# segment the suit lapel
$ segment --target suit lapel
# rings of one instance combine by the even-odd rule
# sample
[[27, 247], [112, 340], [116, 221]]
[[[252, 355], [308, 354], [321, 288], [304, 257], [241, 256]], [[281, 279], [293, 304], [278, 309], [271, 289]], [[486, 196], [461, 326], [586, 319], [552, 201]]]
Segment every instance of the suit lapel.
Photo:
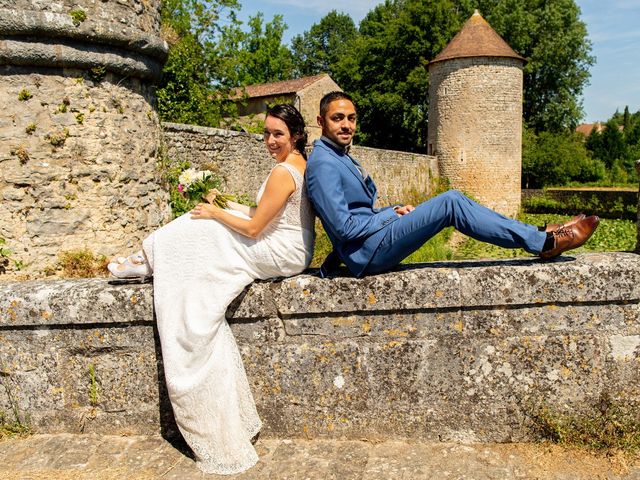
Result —
[[368, 175], [366, 181], [354, 163], [357, 161], [351, 159], [348, 155], [339, 153], [330, 145], [321, 140], [316, 140], [316, 147], [321, 146], [326, 149], [346, 167], [356, 178], [360, 183], [367, 194], [372, 200], [374, 204], [377, 196], [377, 190], [372, 178]]
[[[336, 156], [349, 170], [357, 179], [361, 184], [368, 196], [374, 199], [375, 191], [375, 185], [373, 188], [374, 191], [371, 190], [363, 178], [361, 173], [357, 168], [355, 164], [348, 155], [340, 155], [336, 154]], [[369, 182], [373, 185], [373, 181]]]

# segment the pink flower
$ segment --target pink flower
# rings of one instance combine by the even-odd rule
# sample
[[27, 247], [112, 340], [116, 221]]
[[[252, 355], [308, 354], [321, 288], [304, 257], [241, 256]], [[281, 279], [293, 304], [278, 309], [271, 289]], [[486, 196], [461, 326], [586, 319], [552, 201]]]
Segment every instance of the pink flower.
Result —
[[180, 193], [183, 193], [184, 191], [184, 186], [182, 184], [178, 184], [178, 187], [177, 188]]

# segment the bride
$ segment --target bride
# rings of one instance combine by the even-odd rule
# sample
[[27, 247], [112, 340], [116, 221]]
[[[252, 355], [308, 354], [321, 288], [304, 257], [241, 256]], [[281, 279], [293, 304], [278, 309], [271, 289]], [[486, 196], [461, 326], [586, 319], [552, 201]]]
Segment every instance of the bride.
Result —
[[125, 259], [121, 258], [109, 264], [110, 272], [120, 278], [153, 274], [154, 301], [168, 391], [178, 427], [195, 454], [197, 465], [205, 473], [234, 474], [252, 467], [259, 460], [250, 440], [260, 431], [261, 425], [236, 343], [225, 317], [227, 306], [252, 280], [298, 274], [309, 265], [313, 248], [313, 213], [305, 192], [303, 178], [306, 166], [304, 120], [298, 111], [290, 105], [276, 105], [267, 112], [263, 141], [276, 163], [257, 194], [257, 207], [251, 208], [230, 201], [228, 210], [209, 204], [199, 204], [193, 210], [154, 232], [143, 241], [143, 250]]

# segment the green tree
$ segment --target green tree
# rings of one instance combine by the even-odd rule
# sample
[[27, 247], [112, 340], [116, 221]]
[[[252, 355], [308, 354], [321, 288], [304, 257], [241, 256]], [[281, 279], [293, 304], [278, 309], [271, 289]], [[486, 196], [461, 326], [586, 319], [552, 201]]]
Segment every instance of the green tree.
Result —
[[[626, 107], [624, 113], [616, 111], [605, 124], [601, 132], [593, 130], [584, 142], [586, 147], [593, 157], [601, 161], [606, 165], [608, 181], [612, 183], [628, 183], [637, 181], [638, 177], [635, 167], [635, 162], [640, 156], [640, 112], [631, 115]], [[621, 125], [625, 121], [627, 126], [623, 129]]]
[[168, 59], [163, 71], [163, 78], [156, 92], [158, 112], [162, 120], [212, 126], [218, 126], [222, 117], [231, 114], [228, 108], [234, 108], [226, 101], [237, 82], [235, 65], [236, 60], [224, 46], [237, 42], [232, 39], [240, 34], [239, 24], [234, 13], [239, 7], [237, 0], [163, 0], [161, 15], [164, 34], [171, 46]]
[[585, 23], [580, 18], [580, 10], [574, 0], [480, 0], [478, 5], [486, 19], [515, 51], [527, 59], [524, 69], [524, 96], [523, 115], [527, 124], [538, 132], [549, 131], [573, 130], [583, 116], [583, 111], [580, 98], [590, 76], [589, 71], [595, 60], [591, 53], [591, 45]]
[[602, 162], [591, 157], [588, 153], [581, 135], [576, 133], [558, 132], [543, 132], [536, 134], [532, 128], [524, 128], [523, 139], [522, 184], [524, 188], [541, 188], [547, 186], [561, 186], [573, 182], [596, 182], [602, 180], [605, 176], [605, 168]]
[[625, 133], [629, 131], [631, 126], [631, 118], [628, 106], [625, 106], [625, 110], [624, 111], [622, 124], [623, 128], [623, 130]]
[[617, 121], [613, 120], [609, 120], [600, 134], [601, 138], [600, 150], [598, 152], [594, 152], [597, 158], [601, 159], [609, 169], [610, 169], [617, 160], [624, 160], [627, 155], [626, 145], [624, 139], [623, 134]]
[[343, 88], [351, 92], [358, 103], [361, 128], [359, 141], [371, 146], [413, 151], [425, 149], [428, 102], [428, 77], [427, 64], [446, 44], [461, 27], [464, 16], [461, 11], [471, 11], [471, 1], [433, 0], [426, 1], [412, 0], [389, 0], [370, 11], [360, 24], [360, 36], [349, 53], [356, 56], [358, 60], [350, 78], [343, 81]]
[[323, 73], [327, 73], [340, 84], [344, 76], [350, 74], [348, 66], [345, 62], [358, 35], [358, 31], [353, 21], [349, 15], [332, 10], [319, 21], [301, 35], [296, 35], [292, 40], [292, 50], [297, 76], [309, 76]]
[[548, 130], [557, 132], [575, 126], [583, 115], [579, 97], [589, 77], [589, 66], [594, 62], [585, 24], [579, 18], [580, 11], [573, 0], [387, 0], [368, 13], [359, 26], [360, 36], [340, 52], [355, 58], [351, 67], [343, 70], [345, 74], [338, 83], [358, 100], [361, 125], [360, 141], [367, 145], [408, 150], [425, 150], [428, 103], [428, 64], [448, 43], [477, 7], [495, 30], [518, 52], [528, 60], [524, 68], [524, 119], [537, 132]]
[[271, 21], [264, 24], [264, 15], [260, 12], [255, 16], [251, 17], [248, 23], [249, 31], [243, 34], [238, 46], [238, 74], [239, 80], [242, 85], [256, 84], [289, 79], [293, 77], [293, 59], [290, 51], [282, 42], [283, 35], [287, 28], [282, 15], [275, 15]]

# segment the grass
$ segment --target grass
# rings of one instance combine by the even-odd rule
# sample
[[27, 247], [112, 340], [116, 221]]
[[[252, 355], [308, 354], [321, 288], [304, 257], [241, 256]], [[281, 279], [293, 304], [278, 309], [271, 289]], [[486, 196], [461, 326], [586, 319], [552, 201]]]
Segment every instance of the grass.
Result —
[[530, 407], [529, 415], [534, 430], [543, 440], [547, 440], [560, 445], [583, 448], [596, 452], [609, 454], [620, 452], [630, 455], [637, 454], [640, 450], [640, 414], [637, 406], [621, 400], [614, 400], [604, 392], [596, 402], [580, 410], [569, 413], [560, 413], [543, 402]]
[[[532, 255], [521, 249], [506, 249], [463, 236], [461, 241], [453, 235], [454, 229], [450, 227], [445, 229], [429, 240], [419, 249], [403, 260], [403, 264], [419, 263], [437, 261], [473, 259], [527, 257]], [[635, 249], [637, 234], [636, 222], [631, 220], [611, 219], [601, 219], [600, 226], [586, 244], [572, 252], [578, 253], [591, 252], [622, 251], [630, 251]], [[311, 268], [318, 268], [331, 249], [331, 244], [319, 221], [316, 226], [316, 243]], [[560, 223], [568, 219], [567, 215], [547, 214], [535, 214], [523, 213], [517, 218], [521, 221], [535, 225], [543, 225], [547, 223]]]
[[[637, 227], [635, 222], [630, 220], [606, 219], [601, 219], [600, 225], [593, 235], [586, 244], [572, 252], [578, 253], [591, 252], [620, 251], [626, 251], [635, 249], [637, 233]], [[455, 249], [454, 259], [495, 258], [509, 258], [531, 255], [522, 249], [505, 249], [469, 238]], [[566, 215], [548, 214], [525, 214], [519, 215], [519, 220], [535, 225], [543, 225], [547, 223], [559, 223], [567, 219]]]

